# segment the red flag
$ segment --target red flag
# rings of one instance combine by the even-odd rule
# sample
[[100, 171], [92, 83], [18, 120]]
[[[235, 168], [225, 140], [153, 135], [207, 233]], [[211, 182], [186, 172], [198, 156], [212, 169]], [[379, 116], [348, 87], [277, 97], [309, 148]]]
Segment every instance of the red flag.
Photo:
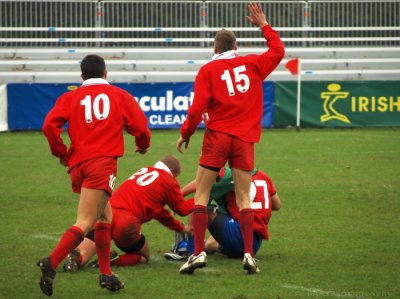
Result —
[[290, 60], [285, 64], [285, 66], [289, 71], [292, 75], [297, 75], [299, 72], [299, 67], [300, 59], [298, 58]]

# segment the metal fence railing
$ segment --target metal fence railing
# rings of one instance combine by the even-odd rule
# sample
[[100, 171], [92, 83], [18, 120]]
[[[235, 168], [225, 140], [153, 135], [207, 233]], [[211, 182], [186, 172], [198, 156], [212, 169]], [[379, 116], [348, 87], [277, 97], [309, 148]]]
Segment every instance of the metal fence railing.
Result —
[[[238, 38], [239, 46], [257, 47], [265, 44], [257, 28], [252, 27], [245, 18], [247, 14], [247, 1], [144, 1], [78, 0], [69, 1], [49, 0], [34, 1], [0, 0], [0, 46], [5, 47], [99, 47], [190, 47], [209, 46], [216, 31], [221, 28], [234, 28]], [[305, 46], [309, 47], [324, 46], [400, 46], [400, 0], [374, 1], [351, 0], [347, 1], [310, 0], [308, 1], [260, 1], [272, 26], [278, 30], [287, 47]]]

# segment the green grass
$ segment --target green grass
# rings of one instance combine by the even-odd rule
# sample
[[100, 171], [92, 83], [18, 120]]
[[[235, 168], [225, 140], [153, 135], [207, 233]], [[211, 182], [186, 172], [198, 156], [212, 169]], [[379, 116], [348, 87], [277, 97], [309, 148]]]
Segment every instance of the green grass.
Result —
[[[58, 273], [54, 286], [55, 298], [152, 298], [340, 298], [400, 298], [400, 129], [307, 129], [298, 133], [290, 129], [265, 130], [261, 141], [256, 147], [256, 165], [271, 175], [283, 203], [282, 210], [273, 214], [270, 226], [271, 241], [264, 243], [257, 257], [261, 271], [259, 275], [248, 276], [243, 273], [240, 260], [228, 259], [218, 254], [209, 257], [208, 266], [191, 277], [178, 274], [181, 263], [164, 261], [162, 254], [170, 249], [175, 234], [154, 221], [143, 226], [143, 231], [150, 243], [152, 260], [148, 265], [114, 269], [126, 284], [126, 289], [115, 295], [99, 288], [97, 283], [98, 275], [96, 270], [87, 269], [76, 274]], [[38, 286], [39, 272], [35, 264], [38, 259], [49, 254], [59, 237], [75, 220], [77, 197], [71, 190], [67, 171], [51, 156], [44, 136], [37, 132], [0, 133], [0, 200], [1, 212], [0, 241], [0, 298], [43, 298]], [[175, 145], [178, 135], [178, 131], [153, 131], [152, 149], [144, 156], [133, 153], [133, 140], [126, 135], [126, 156], [120, 159], [117, 185], [141, 166], [153, 164], [162, 155], [172, 153], [179, 156], [183, 164], [182, 174], [179, 178], [182, 185], [194, 179], [201, 144], [202, 132], [197, 132], [192, 139], [188, 150], [182, 156], [176, 152]]]

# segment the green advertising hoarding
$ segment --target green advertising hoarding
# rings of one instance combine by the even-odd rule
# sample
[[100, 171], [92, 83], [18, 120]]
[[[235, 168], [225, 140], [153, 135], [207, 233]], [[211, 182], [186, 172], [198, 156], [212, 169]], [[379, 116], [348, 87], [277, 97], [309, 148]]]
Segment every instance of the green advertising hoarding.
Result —
[[[300, 127], [367, 127], [390, 126], [400, 126], [400, 81], [307, 81], [301, 83]], [[297, 82], [275, 82], [275, 89], [274, 116], [274, 126], [296, 126], [297, 87]]]

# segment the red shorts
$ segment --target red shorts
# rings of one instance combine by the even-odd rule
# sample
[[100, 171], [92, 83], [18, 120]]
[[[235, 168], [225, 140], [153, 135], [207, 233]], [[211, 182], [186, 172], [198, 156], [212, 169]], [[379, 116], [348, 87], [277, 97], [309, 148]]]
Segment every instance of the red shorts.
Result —
[[141, 232], [141, 224], [140, 220], [136, 218], [133, 214], [127, 211], [118, 209], [112, 209], [113, 215], [111, 231], [111, 236], [115, 243], [119, 247], [129, 247], [137, 243], [142, 237]]
[[199, 164], [212, 167], [219, 168], [223, 168], [228, 160], [230, 167], [242, 170], [249, 171], [254, 170], [254, 143], [245, 142], [232, 135], [212, 130], [207, 129], [204, 134], [201, 156]]
[[117, 158], [113, 157], [98, 157], [82, 162], [70, 169], [70, 177], [71, 179], [73, 192], [80, 193], [82, 187], [90, 189], [97, 189], [104, 190], [111, 195], [115, 183], [117, 171]]

